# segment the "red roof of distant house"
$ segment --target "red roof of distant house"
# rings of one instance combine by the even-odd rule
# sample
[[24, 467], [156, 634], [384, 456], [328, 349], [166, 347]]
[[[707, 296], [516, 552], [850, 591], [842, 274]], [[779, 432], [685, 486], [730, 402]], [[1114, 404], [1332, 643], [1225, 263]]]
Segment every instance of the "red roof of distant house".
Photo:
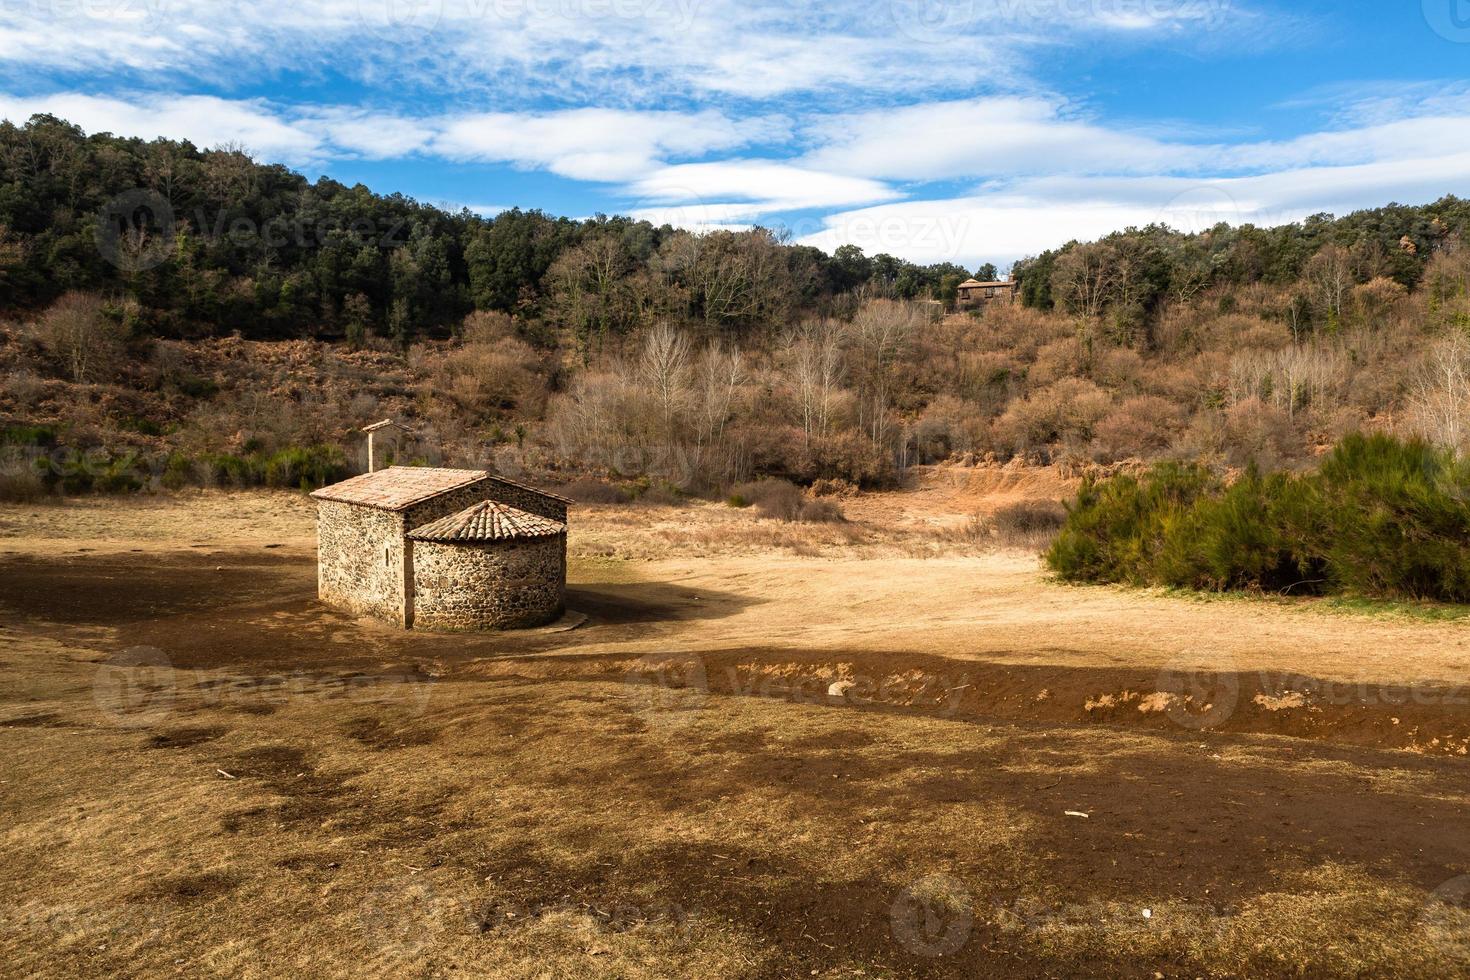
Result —
[[526, 538], [547, 537], [567, 532], [566, 524], [544, 518], [495, 501], [483, 501], [461, 511], [435, 521], [409, 532], [408, 537], [413, 540], [439, 542], [476, 542]]

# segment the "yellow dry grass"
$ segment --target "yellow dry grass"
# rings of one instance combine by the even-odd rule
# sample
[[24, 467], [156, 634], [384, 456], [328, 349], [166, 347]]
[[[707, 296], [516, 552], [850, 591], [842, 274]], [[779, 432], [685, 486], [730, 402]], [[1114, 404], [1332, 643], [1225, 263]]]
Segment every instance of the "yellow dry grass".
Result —
[[[969, 548], [943, 532], [982, 503], [929, 485], [906, 493], [844, 502], [855, 528], [771, 526], [725, 507], [580, 509], [574, 518], [573, 593], [594, 615], [580, 630], [492, 641], [399, 634], [313, 607], [310, 510], [288, 495], [203, 495], [0, 510], [0, 728], [7, 754], [0, 779], [0, 974], [22, 976], [782, 977], [967, 976], [1462, 976], [1470, 966], [1470, 844], [1456, 830], [1470, 801], [1464, 760], [1276, 733], [1276, 718], [1310, 709], [1261, 710], [1259, 731], [1191, 731], [1135, 709], [1105, 725], [1087, 718], [1086, 697], [1132, 690], [1181, 657], [1377, 682], [1464, 677], [1465, 643], [1454, 624], [1368, 619], [1300, 607], [1192, 603], [1162, 595], [1053, 586], [1026, 553]], [[93, 613], [127, 586], [128, 568], [174, 589], [144, 609]], [[76, 584], [74, 604], [18, 592], [46, 574]], [[119, 652], [146, 640], [166, 661], [133, 663]], [[828, 698], [836, 679], [868, 686]]]

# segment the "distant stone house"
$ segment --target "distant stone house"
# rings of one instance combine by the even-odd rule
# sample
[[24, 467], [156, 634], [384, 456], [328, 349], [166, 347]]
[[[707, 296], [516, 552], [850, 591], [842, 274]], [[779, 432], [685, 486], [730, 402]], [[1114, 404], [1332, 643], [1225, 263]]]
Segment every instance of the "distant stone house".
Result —
[[995, 281], [983, 282], [972, 278], [960, 284], [957, 293], [957, 307], [961, 309], [982, 309], [994, 303], [1007, 304], [1014, 302], [1019, 286], [1018, 281]]
[[475, 470], [393, 466], [317, 490], [319, 544], [318, 589], [322, 602], [353, 613], [369, 615], [407, 629], [503, 629], [541, 625], [557, 619], [564, 610], [568, 499]]

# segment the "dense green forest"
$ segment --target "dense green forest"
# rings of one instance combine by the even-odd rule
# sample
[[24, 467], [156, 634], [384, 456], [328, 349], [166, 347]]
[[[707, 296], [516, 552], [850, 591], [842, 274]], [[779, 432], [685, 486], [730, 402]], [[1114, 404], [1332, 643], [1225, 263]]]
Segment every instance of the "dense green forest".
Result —
[[[38, 115], [22, 125], [0, 122], [0, 305], [37, 309], [74, 290], [122, 294], [136, 300], [143, 326], [155, 336], [242, 335], [255, 338], [382, 336], [406, 344], [416, 337], [447, 336], [471, 311], [500, 311], [571, 330], [585, 348], [660, 320], [686, 321], [726, 333], [852, 310], [851, 297], [952, 300], [955, 286], [973, 272], [952, 264], [921, 266], [847, 245], [831, 256], [811, 247], [785, 244], [765, 229], [695, 235], [669, 227], [604, 215], [582, 222], [514, 209], [489, 219], [322, 178], [313, 183], [283, 166], [258, 163], [240, 148], [200, 149], [186, 142], [89, 135], [61, 119]], [[1160, 308], [1209, 288], [1258, 282], [1277, 285], [1341, 276], [1327, 291], [1383, 277], [1411, 289], [1435, 251], [1470, 222], [1470, 202], [1449, 197], [1426, 207], [1393, 206], [1269, 229], [1220, 226], [1200, 234], [1182, 234], [1159, 226], [1123, 231], [1091, 244], [1073, 242], [1015, 265], [1027, 306], [1106, 318], [1115, 333], [1146, 342]], [[1342, 315], [1342, 295], [1314, 304], [1305, 294], [1295, 315], [1330, 323]]]
[[404, 344], [418, 336], [445, 336], [472, 310], [504, 311], [531, 320], [553, 317], [592, 341], [662, 317], [679, 317], [727, 330], [829, 308], [835, 297], [866, 287], [883, 296], [951, 295], [968, 271], [951, 264], [919, 267], [884, 254], [870, 258], [850, 247], [831, 257], [814, 248], [784, 245], [765, 230], [694, 236], [666, 225], [602, 216], [580, 222], [516, 208], [489, 220], [465, 210], [454, 214], [397, 194], [383, 195], [323, 178], [314, 183], [282, 166], [256, 163], [239, 148], [201, 150], [184, 141], [128, 139], [84, 132], [55, 117], [36, 116], [24, 125], [0, 124], [0, 229], [5, 247], [0, 264], [0, 300], [10, 306], [39, 308], [70, 290], [122, 291], [139, 301], [151, 331], [160, 336], [239, 332], [255, 338], [388, 336]]

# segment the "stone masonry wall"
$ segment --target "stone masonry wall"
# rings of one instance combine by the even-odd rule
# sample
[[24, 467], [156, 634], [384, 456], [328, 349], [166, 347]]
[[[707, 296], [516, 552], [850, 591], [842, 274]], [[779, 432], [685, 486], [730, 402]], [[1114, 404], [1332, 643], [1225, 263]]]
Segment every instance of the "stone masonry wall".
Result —
[[[553, 620], [561, 614], [565, 588], [565, 537], [472, 545], [454, 545], [407, 541], [406, 532], [490, 498], [560, 522], [566, 519], [565, 505], [491, 478], [445, 493], [398, 513], [323, 499], [318, 501], [318, 595], [324, 603], [361, 615], [369, 615], [403, 627], [473, 629], [539, 624]], [[462, 581], [450, 592], [438, 587], [429, 596], [418, 594], [421, 566], [436, 581]], [[480, 551], [489, 556], [482, 561], [465, 557]], [[463, 566], [469, 570], [464, 575], [454, 570]], [[427, 559], [419, 559], [425, 549], [431, 552]]]
[[405, 573], [404, 528], [402, 514], [339, 502], [318, 500], [319, 572], [319, 597], [323, 602], [354, 613], [369, 615], [403, 626]]
[[434, 629], [461, 630], [524, 628], [550, 623], [561, 616], [565, 603], [566, 539], [565, 534], [545, 538], [477, 543], [414, 542], [415, 627]]
[[485, 483], [480, 485], [486, 490], [481, 499], [488, 497], [496, 501], [548, 519], [563, 523], [567, 521], [567, 505], [562, 502], [505, 482], [493, 476]]
[[487, 499], [494, 499], [494, 487], [485, 479], [439, 495], [408, 508], [403, 512], [406, 530], [411, 530], [458, 512]]

